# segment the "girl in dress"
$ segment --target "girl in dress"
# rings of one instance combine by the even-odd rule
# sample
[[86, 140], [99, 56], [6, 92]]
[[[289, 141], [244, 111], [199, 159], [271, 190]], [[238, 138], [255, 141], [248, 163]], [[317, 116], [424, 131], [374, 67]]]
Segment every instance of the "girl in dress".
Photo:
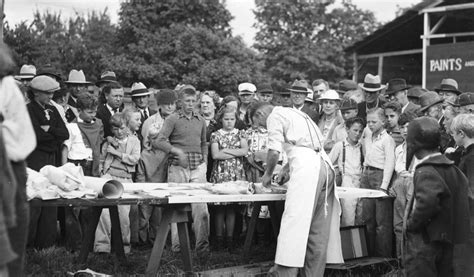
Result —
[[[234, 107], [224, 107], [218, 115], [218, 119], [222, 124], [222, 128], [212, 134], [210, 139], [211, 145], [211, 153], [214, 160], [213, 168], [211, 174], [211, 182], [218, 183], [240, 180], [245, 180], [245, 174], [243, 164], [243, 157], [248, 153], [248, 147], [244, 132], [235, 128], [235, 124], [238, 117]], [[223, 235], [225, 230], [228, 246], [231, 246], [233, 242], [233, 236], [235, 221], [236, 206], [224, 203], [216, 207], [215, 212], [215, 228], [218, 248], [223, 247], [224, 243]]]

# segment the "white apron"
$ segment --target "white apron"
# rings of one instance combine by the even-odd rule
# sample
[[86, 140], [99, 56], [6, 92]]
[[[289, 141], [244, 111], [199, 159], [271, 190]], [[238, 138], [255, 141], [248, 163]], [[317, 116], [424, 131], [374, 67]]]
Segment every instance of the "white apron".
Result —
[[[286, 195], [285, 209], [282, 218], [280, 231], [278, 239], [275, 263], [281, 265], [291, 267], [303, 267], [306, 253], [306, 249], [313, 211], [317, 186], [319, 177], [320, 166], [325, 166], [320, 161], [319, 155], [331, 166], [331, 163], [328, 156], [322, 150], [319, 154], [312, 150], [308, 148], [285, 144], [284, 146], [287, 154], [290, 168], [290, 178]], [[338, 198], [336, 196], [333, 205], [332, 214], [328, 214], [331, 218], [329, 241], [327, 248], [327, 263], [343, 263], [340, 233], [340, 206]]]

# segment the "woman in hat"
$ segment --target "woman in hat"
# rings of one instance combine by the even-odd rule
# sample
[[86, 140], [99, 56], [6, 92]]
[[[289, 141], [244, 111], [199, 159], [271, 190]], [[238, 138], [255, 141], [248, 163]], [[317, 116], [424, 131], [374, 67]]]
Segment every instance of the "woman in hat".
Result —
[[[58, 157], [58, 150], [64, 141], [69, 138], [69, 133], [57, 109], [49, 104], [55, 91], [60, 89], [59, 83], [51, 77], [42, 75], [34, 78], [31, 82], [28, 91], [28, 96], [30, 99], [27, 108], [31, 118], [37, 141], [37, 145], [34, 151], [28, 156], [27, 161], [28, 166], [32, 169], [38, 171], [45, 165], [56, 165]], [[38, 248], [44, 248], [52, 246], [55, 242], [56, 238], [56, 231], [57, 207], [32, 207], [30, 211], [30, 232], [29, 243]]]
[[322, 133], [324, 141], [324, 150], [328, 153], [330, 152], [335, 142], [331, 140], [334, 130], [337, 126], [343, 122], [342, 116], [339, 113], [339, 107], [340, 101], [339, 94], [334, 90], [329, 90], [324, 92], [319, 99], [322, 105], [322, 109], [323, 113], [319, 121], [318, 125]]

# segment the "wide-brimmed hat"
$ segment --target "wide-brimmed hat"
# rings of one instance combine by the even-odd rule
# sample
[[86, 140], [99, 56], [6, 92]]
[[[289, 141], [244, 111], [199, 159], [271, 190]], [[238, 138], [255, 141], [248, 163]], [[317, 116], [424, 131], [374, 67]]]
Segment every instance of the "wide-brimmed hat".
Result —
[[347, 98], [342, 100], [340, 108], [341, 111], [355, 109], [359, 108], [357, 103], [354, 99], [350, 98]]
[[59, 82], [62, 82], [63, 79], [60, 72], [50, 64], [46, 64], [38, 68], [36, 77], [37, 76], [43, 75], [51, 77], [55, 79]]
[[460, 107], [469, 105], [474, 104], [474, 93], [470, 92], [466, 92], [459, 95], [456, 102], [457, 102], [458, 106], [460, 106]]
[[359, 83], [359, 87], [366, 91], [375, 92], [375, 91], [379, 91], [385, 88], [386, 86], [381, 84], [381, 81], [379, 75], [373, 75], [369, 73], [365, 76], [364, 81], [364, 83], [360, 84]]
[[358, 89], [358, 86], [356, 82], [352, 80], [346, 79], [339, 81], [337, 90], [336, 91], [341, 94], [344, 94], [345, 92]]
[[407, 93], [407, 97], [415, 98], [419, 99], [421, 96], [423, 94], [429, 91], [421, 87], [412, 87], [408, 89]]
[[131, 89], [131, 97], [136, 97], [149, 95], [153, 93], [152, 91], [148, 90], [148, 89], [143, 83], [139, 82], [136, 82], [132, 84]]
[[88, 85], [92, 83], [88, 81], [87, 82], [83, 70], [78, 70], [72, 69], [69, 74], [68, 79], [65, 83], [70, 84], [81, 84]]
[[238, 85], [239, 96], [240, 95], [253, 94], [255, 93], [257, 89], [255, 85], [251, 83], [247, 82], [245, 82]]
[[257, 91], [259, 93], [269, 93], [273, 94], [274, 91], [273, 90], [272, 86], [269, 84], [263, 84], [258, 86]]
[[308, 89], [307, 82], [302, 80], [295, 80], [289, 89], [290, 92], [302, 93], [307, 94], [309, 93]]
[[280, 87], [276, 90], [277, 92], [277, 94], [282, 95], [291, 95], [291, 91], [290, 93], [289, 88], [287, 85], [284, 85]]
[[60, 89], [60, 84], [52, 77], [44, 75], [39, 75], [41, 76], [37, 76], [32, 79], [29, 85], [31, 89], [41, 92], [46, 93], [53, 93], [58, 90]]
[[435, 118], [424, 116], [413, 120], [410, 122], [408, 126], [406, 142], [407, 146], [406, 166], [408, 170], [414, 155], [418, 150], [423, 149], [434, 149], [440, 147], [441, 137], [440, 126]]
[[421, 112], [423, 112], [428, 109], [428, 108], [444, 101], [438, 94], [438, 93], [432, 91], [428, 91], [421, 95], [420, 100], [420, 106], [421, 106], [419, 110]]
[[405, 79], [399, 78], [395, 78], [397, 79], [393, 79], [389, 80], [387, 88], [385, 92], [386, 95], [390, 95], [400, 91], [409, 89], [410, 88], [407, 84]]
[[320, 101], [325, 100], [334, 100], [339, 101], [341, 100], [338, 93], [334, 90], [328, 90], [321, 94], [321, 96], [319, 98]]
[[103, 84], [110, 83], [118, 83], [116, 76], [116, 74], [112, 71], [105, 71], [103, 72], [102, 72], [99, 80], [95, 83], [97, 87]]
[[462, 93], [462, 92], [458, 90], [458, 84], [456, 80], [449, 78], [447, 78], [442, 80], [440, 86], [434, 89], [436, 92], [445, 91], [456, 93], [458, 95]]
[[158, 105], [167, 105], [175, 103], [177, 100], [177, 94], [174, 90], [168, 89], [161, 89], [157, 92], [156, 96], [156, 100]]
[[18, 80], [29, 80], [33, 79], [36, 75], [37, 71], [35, 66], [34, 65], [24, 64], [20, 69], [19, 75], [14, 76], [15, 79]]

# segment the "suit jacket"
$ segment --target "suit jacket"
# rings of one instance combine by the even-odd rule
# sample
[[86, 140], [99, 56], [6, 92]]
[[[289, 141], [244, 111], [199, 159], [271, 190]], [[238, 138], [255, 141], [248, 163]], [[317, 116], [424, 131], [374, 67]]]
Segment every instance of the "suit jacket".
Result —
[[455, 244], [464, 242], [468, 237], [470, 228], [469, 223], [468, 190], [468, 181], [466, 177], [459, 168], [454, 165], [452, 161], [448, 159], [443, 155], [438, 155], [429, 158], [419, 164], [416, 168], [414, 175], [414, 192], [413, 197], [414, 201], [410, 201], [409, 209], [409, 213], [406, 226], [408, 231], [416, 233], [421, 233], [426, 242], [441, 241]]
[[147, 119], [153, 115], [157, 113], [157, 111], [150, 108], [148, 108], [148, 113], [149, 113], [147, 118], [146, 119], [142, 113], [141, 114], [141, 123], [138, 131], [137, 132], [137, 136], [141, 143], [142, 142], [143, 144], [143, 139], [144, 139], [142, 135], [142, 128], [145, 121]]
[[318, 124], [319, 118], [319, 113], [312, 108], [308, 103], [305, 103], [302, 108], [301, 111], [302, 111], [308, 115], [316, 124]]
[[[365, 123], [367, 119], [367, 106], [365, 101], [364, 101], [360, 103], [359, 103], [357, 107], [358, 107], [358, 113], [357, 117], [361, 118]], [[377, 106], [375, 107], [382, 108], [386, 101], [380, 98], [379, 97], [379, 101]]]
[[[106, 104], [100, 104], [97, 110], [96, 117], [100, 119], [101, 119], [102, 122], [104, 127], [104, 138], [108, 137], [109, 136], [113, 136], [113, 134], [110, 127], [110, 123], [109, 122], [112, 115], [108, 108], [107, 108]], [[119, 111], [122, 111], [123, 107], [122, 105], [119, 109]]]
[[[462, 153], [462, 155], [460, 159], [459, 166], [460, 170], [465, 174], [468, 180], [469, 186], [469, 200], [471, 215], [471, 220], [474, 220], [474, 164], [474, 144], [470, 144]], [[472, 225], [474, 222], [471, 222]]]

